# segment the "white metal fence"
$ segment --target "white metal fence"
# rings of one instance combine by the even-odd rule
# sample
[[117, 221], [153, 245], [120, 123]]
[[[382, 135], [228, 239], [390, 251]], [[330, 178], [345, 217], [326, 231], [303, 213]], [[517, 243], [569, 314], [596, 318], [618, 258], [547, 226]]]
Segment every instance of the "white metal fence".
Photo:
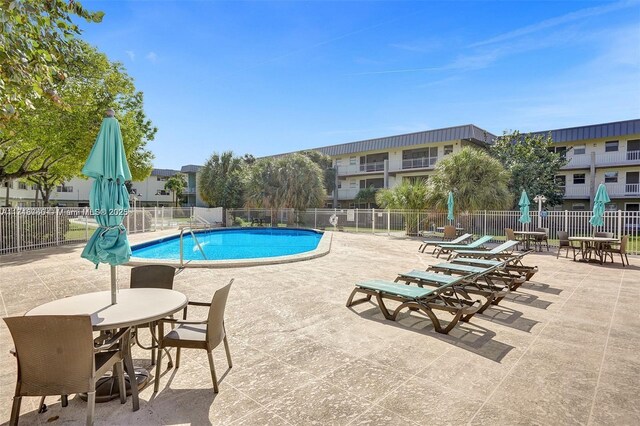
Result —
[[[59, 207], [55, 208], [39, 207], [37, 208], [0, 208], [0, 255], [39, 248], [87, 241], [98, 226], [89, 208]], [[194, 225], [193, 211], [191, 207], [178, 208], [156, 207], [131, 209], [124, 219], [123, 224], [129, 233], [147, 232]]]
[[[415, 236], [430, 233], [438, 234], [448, 222], [446, 212], [388, 210], [374, 209], [312, 209], [302, 212], [291, 209], [270, 210], [266, 209], [229, 209], [226, 213], [226, 226], [278, 226], [301, 227], [400, 236]], [[0, 208], [0, 255], [38, 248], [87, 241], [97, 226], [95, 219], [88, 208], [44, 208]], [[532, 222], [525, 227], [519, 221], [520, 211], [482, 211], [456, 215], [453, 224], [475, 235], [493, 235], [495, 241], [504, 240], [505, 228], [533, 230], [538, 227], [549, 228], [550, 245], [557, 244], [557, 231], [565, 231], [574, 236], [588, 236], [595, 231], [589, 223], [590, 211], [558, 211], [544, 212], [541, 218], [536, 211], [531, 212]], [[196, 226], [199, 222], [192, 207], [179, 208], [151, 207], [130, 210], [123, 222], [129, 233], [147, 232], [166, 229], [174, 229], [180, 226]], [[604, 225], [598, 231], [612, 232], [618, 238], [625, 234], [630, 236], [629, 253], [640, 254], [640, 212], [624, 211], [605, 212]]]
[[[275, 226], [306, 227], [320, 229], [334, 229], [340, 231], [405, 236], [415, 236], [430, 233], [439, 234], [444, 226], [449, 224], [446, 212], [389, 210], [373, 209], [311, 209], [304, 212], [297, 212], [291, 209], [272, 210], [266, 209], [235, 209], [227, 211], [227, 226]], [[535, 230], [535, 228], [548, 228], [550, 245], [557, 245], [557, 231], [566, 231], [572, 236], [588, 236], [593, 234], [594, 228], [589, 222], [591, 211], [543, 211], [540, 218], [537, 211], [530, 212], [531, 223], [525, 226], [519, 222], [520, 211], [481, 211], [479, 212], [456, 214], [453, 224], [467, 232], [477, 235], [493, 235], [495, 242], [505, 239], [505, 228], [511, 228], [515, 230]], [[604, 216], [604, 226], [597, 228], [598, 232], [612, 232], [618, 238], [624, 235], [630, 235], [629, 253], [640, 254], [640, 212], [630, 211], [607, 211]]]

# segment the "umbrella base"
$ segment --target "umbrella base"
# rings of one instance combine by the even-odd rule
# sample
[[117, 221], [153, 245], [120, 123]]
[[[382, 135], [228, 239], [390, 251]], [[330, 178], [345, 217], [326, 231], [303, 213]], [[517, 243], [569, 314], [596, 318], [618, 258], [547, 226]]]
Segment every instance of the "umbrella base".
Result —
[[[96, 382], [96, 397], [95, 399], [96, 403], [100, 403], [107, 402], [120, 397], [119, 386], [118, 388], [117, 378], [113, 376], [103, 376]], [[146, 386], [149, 381], [149, 375], [148, 371], [142, 368], [134, 368], [138, 390], [140, 390]], [[131, 395], [131, 384], [130, 377], [125, 372], [125, 382], [126, 394], [127, 396]], [[82, 400], [86, 401], [88, 397], [86, 393], [78, 394]]]

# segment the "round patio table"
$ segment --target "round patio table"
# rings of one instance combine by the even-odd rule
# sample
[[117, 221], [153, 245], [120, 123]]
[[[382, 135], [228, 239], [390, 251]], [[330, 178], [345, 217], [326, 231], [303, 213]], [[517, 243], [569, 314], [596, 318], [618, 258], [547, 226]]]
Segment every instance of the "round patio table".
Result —
[[[151, 288], [119, 289], [116, 305], [111, 304], [111, 295], [110, 291], [95, 292], [72, 296], [46, 303], [30, 310], [24, 315], [79, 315], [86, 314], [90, 315], [94, 331], [105, 331], [132, 327], [153, 322], [182, 310], [188, 303], [187, 296], [177, 291], [173, 290]], [[124, 344], [125, 352], [125, 368], [130, 375], [134, 370], [130, 350], [130, 344]], [[139, 386], [149, 380], [145, 369], [143, 373], [136, 371], [136, 380]], [[116, 393], [105, 398], [104, 400], [112, 399], [118, 396], [118, 387], [111, 384], [102, 388], [113, 389]], [[137, 401], [138, 386], [129, 386], [134, 397]], [[137, 405], [134, 410], [138, 409]]]
[[[581, 254], [581, 259], [577, 259], [580, 261], [587, 262], [594, 261], [603, 264], [604, 262], [604, 252], [603, 248], [605, 244], [620, 243], [620, 240], [615, 238], [597, 237], [568, 237], [569, 241], [575, 241], [579, 242], [581, 246], [579, 250]], [[596, 255], [598, 259], [591, 259], [592, 252]], [[575, 255], [573, 260], [576, 260]]]

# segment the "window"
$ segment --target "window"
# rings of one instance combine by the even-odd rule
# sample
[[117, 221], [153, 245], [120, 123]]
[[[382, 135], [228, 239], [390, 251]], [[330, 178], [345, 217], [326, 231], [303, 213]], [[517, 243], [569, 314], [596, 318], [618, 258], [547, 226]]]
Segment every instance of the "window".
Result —
[[558, 175], [556, 176], [555, 177], [555, 181], [557, 185], [563, 188], [567, 187], [566, 186], [566, 176], [564, 175]]
[[168, 181], [169, 177], [167, 176], [157, 176], [157, 181]]
[[444, 155], [448, 155], [452, 153], [453, 153], [453, 145], [445, 145], [444, 148]]
[[587, 176], [583, 173], [579, 174], [573, 174], [573, 184], [585, 184], [586, 179], [585, 176]]
[[607, 203], [605, 206], [605, 210], [608, 211], [617, 211], [618, 209], [616, 204], [614, 203]]
[[357, 159], [357, 157], [353, 156], [351, 158], [350, 156], [349, 163], [351, 165], [356, 165]]
[[4, 183], [4, 186], [10, 188], [8, 189], [13, 189], [13, 181], [9, 181]]
[[578, 145], [573, 148], [573, 154], [576, 155], [582, 155], [586, 153], [586, 146], [584, 145]]
[[553, 147], [549, 148], [549, 151], [552, 152], [559, 154], [564, 157], [566, 155], [567, 147], [565, 146], [556, 146], [558, 147]]
[[156, 195], [162, 195], [167, 196], [165, 195], [170, 195], [170, 191], [169, 190], [161, 189], [162, 190], [158, 190]]
[[586, 209], [584, 203], [573, 203], [572, 206], [572, 210], [583, 211]]
[[605, 172], [604, 177], [604, 182], [607, 183], [617, 183], [618, 181], [618, 172]]
[[335, 163], [335, 167], [339, 167], [342, 166], [342, 162], [341, 159], [336, 159]]
[[71, 186], [60, 185], [56, 187], [56, 192], [65, 192], [69, 193], [73, 192], [73, 187]]
[[27, 188], [27, 184], [23, 182], [18, 182], [18, 189], [26, 190]]
[[619, 142], [617, 141], [606, 141], [605, 144], [605, 152], [617, 152], [619, 148]]
[[356, 181], [350, 181], [350, 183], [349, 187], [353, 189], [356, 188], [357, 188], [357, 184]]

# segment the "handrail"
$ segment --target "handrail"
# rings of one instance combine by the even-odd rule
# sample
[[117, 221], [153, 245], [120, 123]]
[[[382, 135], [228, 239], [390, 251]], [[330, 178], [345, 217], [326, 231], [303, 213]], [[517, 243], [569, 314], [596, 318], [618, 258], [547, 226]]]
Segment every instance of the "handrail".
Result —
[[192, 229], [189, 227], [183, 227], [182, 229], [181, 227], [180, 238], [180, 266], [182, 267], [184, 266], [183, 245], [183, 236], [185, 231], [189, 231], [195, 243], [203, 256], [204, 260], [207, 260], [206, 256]]

